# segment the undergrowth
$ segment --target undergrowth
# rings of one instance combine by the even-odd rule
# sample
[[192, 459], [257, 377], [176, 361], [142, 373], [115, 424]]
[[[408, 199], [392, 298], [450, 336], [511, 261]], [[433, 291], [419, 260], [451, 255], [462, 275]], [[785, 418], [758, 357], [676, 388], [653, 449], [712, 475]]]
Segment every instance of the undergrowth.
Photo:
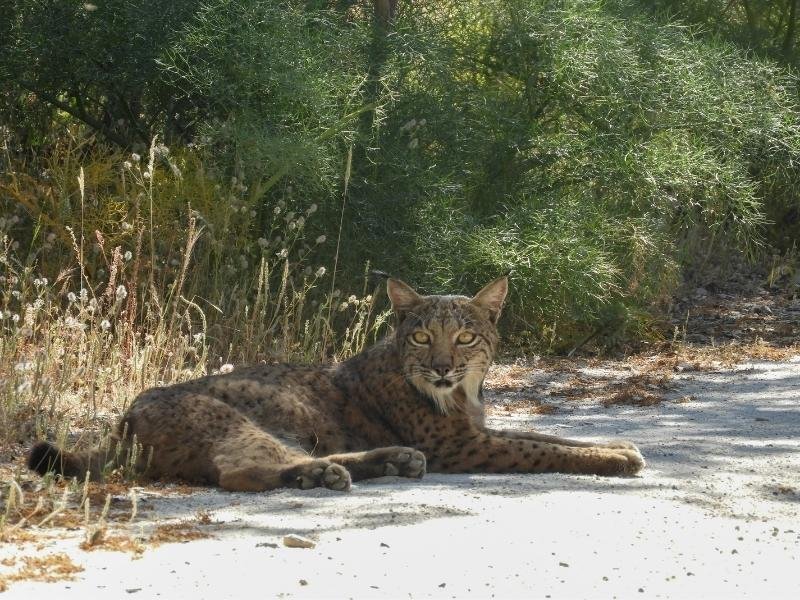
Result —
[[12, 170], [0, 184], [7, 212], [0, 222], [0, 444], [4, 448], [47, 436], [70, 446], [91, 444], [141, 390], [230, 369], [237, 364], [284, 361], [307, 362], [345, 359], [376, 339], [387, 315], [376, 308], [375, 295], [366, 275], [357, 293], [344, 293], [336, 286], [333, 265], [317, 249], [338, 241], [313, 227], [317, 206], [293, 199], [289, 191], [267, 214], [249, 201], [246, 185], [234, 176], [224, 185], [214, 182], [191, 153], [173, 157], [165, 146], [154, 143], [146, 156], [126, 155], [68, 137], [42, 164], [42, 178], [37, 181]]

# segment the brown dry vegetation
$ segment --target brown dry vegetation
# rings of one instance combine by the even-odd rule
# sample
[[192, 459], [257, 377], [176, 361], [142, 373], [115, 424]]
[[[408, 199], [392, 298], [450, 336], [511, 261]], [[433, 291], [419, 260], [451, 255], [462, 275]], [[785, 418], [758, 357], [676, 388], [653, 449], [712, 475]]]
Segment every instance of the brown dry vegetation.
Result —
[[204, 518], [190, 519], [156, 525], [150, 534], [146, 536], [135, 535], [121, 528], [112, 532], [104, 526], [91, 530], [91, 534], [78, 546], [83, 550], [87, 551], [102, 550], [133, 553], [135, 557], [144, 553], [146, 549], [154, 547], [167, 543], [185, 543], [190, 541], [212, 537], [210, 532], [202, 530], [201, 526], [210, 525], [211, 521], [206, 514]]
[[[782, 361], [800, 355], [800, 275], [794, 255], [773, 258], [768, 266], [741, 265], [721, 284], [713, 285], [714, 292], [691, 286], [675, 299], [665, 331], [671, 333], [672, 340], [640, 345], [636, 352], [619, 359], [584, 355], [575, 358], [547, 357], [521, 360], [492, 368], [486, 387], [493, 402], [486, 407], [490, 415], [520, 410], [532, 414], [556, 411], [552, 398], [558, 398], [560, 402], [600, 401], [607, 406], [621, 404], [644, 407], [656, 405], [673, 396], [675, 374], [697, 371], [712, 371], [730, 368], [745, 361], [760, 360]], [[594, 347], [586, 347], [584, 353], [594, 351]]]
[[[517, 295], [528, 300], [506, 316], [521, 342], [560, 352], [601, 324], [588, 352], [600, 351], [621, 327], [655, 345], [622, 361], [545, 359], [494, 368], [487, 386], [490, 413], [550, 414], [560, 402], [597, 401], [646, 407], [665, 401], [677, 372], [725, 368], [746, 359], [780, 360], [800, 353], [799, 264], [794, 249], [772, 262], [752, 290], [692, 290], [676, 304], [662, 343], [647, 310], [672, 294], [679, 268], [674, 255], [700, 247], [708, 255], [726, 245], [673, 243], [671, 235], [688, 231], [698, 239], [741, 238], [741, 250], [756, 247], [764, 213], [739, 207], [755, 207], [768, 188], [780, 191], [771, 202], [793, 210], [795, 179], [778, 176], [797, 156], [793, 98], [761, 93], [764, 85], [785, 81], [754, 62], [742, 70], [725, 58], [644, 19], [621, 21], [601, 3], [588, 13], [581, 4], [542, 11], [530, 20], [509, 17], [502, 2], [473, 11], [469, 5], [424, 3], [411, 30], [397, 30], [391, 38], [425, 59], [414, 65], [386, 60], [384, 83], [389, 104], [380, 98], [358, 100], [365, 77], [358, 70], [373, 59], [358, 52], [371, 46], [354, 36], [367, 14], [351, 8], [349, 23], [318, 47], [312, 38], [290, 47], [320, 49], [285, 81], [304, 82], [307, 100], [326, 98], [309, 112], [320, 121], [279, 141], [277, 154], [296, 155], [294, 136], [313, 141], [291, 167], [267, 161], [243, 153], [230, 163], [211, 157], [229, 146], [222, 132], [168, 149], [148, 130], [149, 152], [106, 145], [63, 111], [47, 111], [49, 123], [3, 115], [0, 190], [0, 542], [28, 544], [67, 530], [84, 531], [83, 548], [141, 552], [146, 545], [203, 538], [211, 516], [159, 526], [145, 539], [128, 536], [125, 526], [143, 512], [129, 471], [113, 472], [104, 484], [42, 480], [24, 470], [25, 453], [36, 439], [50, 439], [70, 449], [92, 446], [101, 439], [142, 389], [190, 379], [240, 363], [341, 359], [361, 350], [383, 329], [386, 313], [378, 312], [373, 288], [356, 283], [366, 250], [380, 245], [381, 268], [404, 269], [431, 286], [456, 281], [466, 286], [510, 267], [517, 270]], [[233, 83], [233, 105], [245, 112], [214, 116], [224, 123], [258, 114], [258, 123], [306, 123], [304, 102], [262, 103], [248, 109], [242, 100], [284, 66], [245, 61], [254, 71]], [[642, 98], [673, 98], [673, 81], [689, 81], [695, 115], [716, 115], [721, 92], [734, 119], [701, 118], [686, 131], [683, 103], [655, 105], [662, 120], [656, 136], [625, 130], [629, 123], [648, 124], [653, 108], [628, 106], [629, 90], [596, 83], [624, 81], [641, 84]], [[0, 578], [0, 587], [23, 578], [70, 577], [79, 569], [57, 554], [37, 560], [24, 558], [19, 572]], [[268, 35], [245, 28], [229, 13], [243, 48], [261, 48], [307, 29], [278, 19], [291, 13], [260, 3], [283, 25]], [[23, 36], [8, 48], [23, 53], [19, 67], [71, 58], [51, 73], [71, 76], [81, 45], [30, 61], [27, 43], [50, 40], [50, 35]], [[755, 139], [787, 153], [751, 163], [752, 156], [706, 164], [710, 148], [751, 148]], [[615, 48], [650, 47], [652, 39], [664, 39], [670, 77], [653, 79], [644, 53], [617, 52]], [[376, 106], [384, 132], [401, 131], [399, 139], [352, 133], [355, 117]], [[238, 44], [217, 43], [217, 20], [211, 30], [189, 37], [230, 64]], [[563, 29], [583, 23], [592, 31], [580, 53], [562, 52]], [[606, 133], [611, 128], [646, 153], [628, 153], [623, 168]], [[520, 52], [545, 75], [515, 79]], [[28, 92], [3, 96], [24, 99], [27, 109], [47, 101], [44, 95]], [[561, 94], [562, 89], [590, 89], [591, 106]], [[360, 207], [362, 223], [347, 223], [344, 200]], [[600, 170], [564, 185], [563, 175], [584, 170], [589, 162]], [[529, 83], [542, 104], [526, 116], [518, 108], [529, 103]], [[460, 177], [481, 201], [453, 192]], [[148, 486], [145, 491], [191, 493], [194, 488]], [[53, 97], [94, 105], [66, 94], [55, 80]], [[344, 71], [316, 58], [347, 57]], [[462, 59], [478, 48], [492, 65]], [[485, 145], [498, 131], [497, 146], [516, 149], [510, 155]], [[441, 99], [470, 98], [467, 112]], [[175, 56], [193, 56], [192, 45], [183, 39]], [[528, 137], [533, 123], [538, 134], [527, 150], [517, 140]], [[343, 264], [348, 265], [350, 291], [340, 290]], [[663, 222], [672, 219], [682, 227], [663, 237]], [[388, 181], [375, 173], [396, 173], [403, 164], [403, 176]], [[553, 169], [530, 168], [543, 160], [556, 161]], [[153, 67], [159, 60], [116, 62]], [[698, 140], [697, 152], [686, 152], [685, 140]], [[127, 94], [124, 77], [109, 87]], [[397, 198], [428, 208], [409, 211]], [[151, 72], [150, 84], [173, 85]], [[788, 123], [787, 128], [761, 128], [762, 123]], [[547, 198], [549, 214], [532, 198]], [[209, 145], [210, 156], [189, 147]], [[347, 149], [344, 177], [333, 165], [342, 164]], [[691, 199], [698, 214], [681, 207]], [[435, 77], [438, 68], [457, 77]], [[223, 105], [208, 97], [201, 106]], [[773, 173], [761, 182], [752, 173]]]
[[83, 567], [76, 565], [65, 553], [56, 553], [43, 556], [25, 556], [13, 562], [12, 566], [19, 562], [23, 563], [16, 572], [0, 576], [0, 592], [5, 591], [10, 583], [18, 581], [33, 581], [50, 582], [68, 580], [73, 580], [76, 574], [83, 571]]
[[4, 487], [2, 525], [0, 529], [0, 542], [17, 546], [22, 553], [31, 549], [37, 552], [37, 557], [8, 557], [0, 563], [5, 567], [15, 567], [22, 563], [20, 569], [0, 573], [0, 592], [11, 583], [24, 580], [39, 581], [69, 580], [83, 568], [73, 564], [61, 553], [41, 556], [41, 552], [55, 540], [75, 536], [72, 532], [83, 531], [83, 541], [77, 546], [86, 552], [97, 550], [127, 552], [137, 558], [149, 548], [168, 543], [183, 543], [212, 536], [204, 527], [214, 524], [209, 513], [200, 512], [192, 519], [156, 524], [146, 534], [139, 528], [130, 527], [149, 511], [140, 505], [137, 495], [146, 493], [164, 495], [186, 495], [198, 489], [194, 487], [176, 485], [167, 487], [157, 484], [143, 488], [132, 487], [132, 482], [123, 480], [104, 483], [81, 483], [47, 478], [43, 481], [36, 476], [25, 472], [10, 472], [5, 465], [2, 469]]
[[[29, 254], [4, 232], [0, 244], [0, 541], [23, 545], [69, 530], [84, 530], [83, 549], [105, 548], [139, 552], [143, 545], [188, 540], [205, 535], [187, 526], [166, 525], [142, 541], [118, 531], [140, 511], [130, 470], [107, 474], [105, 484], [43, 480], [25, 470], [25, 454], [36, 439], [46, 438], [70, 449], [92, 446], [102, 439], [140, 390], [196, 377], [230, 367], [229, 363], [286, 360], [304, 361], [347, 357], [371, 341], [384, 320], [365, 284], [358, 294], [342, 294], [328, 270], [314, 263], [313, 246], [325, 244], [324, 236], [304, 238], [317, 205], [293, 211], [280, 203], [256, 255], [216, 239], [215, 230], [233, 239], [249, 225], [240, 205], [215, 202], [220, 193], [240, 197], [242, 188], [232, 180], [229, 190], [213, 190], [203, 173], [184, 163], [181, 178], [170, 175], [170, 162], [157, 160], [155, 147], [143, 162], [124, 161], [116, 155], [104, 161], [85, 160], [77, 178], [69, 159], [79, 150], [67, 148], [50, 167], [51, 181], [47, 188], [66, 190], [76, 206], [69, 224], [44, 221], [44, 230]], [[193, 208], [182, 214], [165, 215], [160, 201], [177, 193], [194, 197]], [[19, 201], [36, 196], [25, 181], [12, 178], [3, 189]], [[245, 257], [258, 267], [247, 272], [230, 261]], [[174, 493], [188, 493], [196, 488], [171, 486]], [[167, 493], [156, 485], [147, 490]]]

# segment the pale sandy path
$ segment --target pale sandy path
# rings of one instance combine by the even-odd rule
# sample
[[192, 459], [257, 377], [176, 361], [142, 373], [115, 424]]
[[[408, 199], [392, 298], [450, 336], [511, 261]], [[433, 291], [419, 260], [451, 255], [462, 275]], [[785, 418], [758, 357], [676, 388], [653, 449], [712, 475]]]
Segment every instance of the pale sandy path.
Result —
[[[0, 599], [157, 598], [207, 600], [289, 597], [362, 598], [746, 598], [761, 599], [800, 598], [800, 359], [785, 363], [754, 362], [728, 372], [683, 374], [672, 397], [692, 396], [689, 402], [668, 402], [652, 408], [604, 408], [592, 403], [566, 404], [555, 414], [496, 418], [492, 425], [527, 428], [574, 437], [606, 438], [623, 437], [639, 444], [649, 463], [642, 476], [631, 479], [604, 479], [586, 476], [429, 476], [420, 482], [389, 478], [356, 485], [350, 493], [281, 491], [267, 494], [229, 494], [211, 490], [185, 498], [151, 499], [152, 513], [164, 518], [190, 517], [203, 508], [219, 523], [207, 527], [216, 538], [148, 549], [140, 560], [123, 553], [77, 551], [78, 534], [40, 552], [64, 549], [86, 570], [74, 582], [15, 583]], [[315, 549], [289, 549], [280, 544], [284, 533], [299, 533], [318, 540]], [[10, 547], [0, 547], [0, 557], [16, 551]]]

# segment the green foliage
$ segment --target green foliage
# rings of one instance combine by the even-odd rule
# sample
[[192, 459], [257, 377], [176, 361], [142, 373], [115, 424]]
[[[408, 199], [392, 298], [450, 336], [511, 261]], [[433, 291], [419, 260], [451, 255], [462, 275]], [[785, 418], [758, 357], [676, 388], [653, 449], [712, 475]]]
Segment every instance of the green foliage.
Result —
[[45, 111], [57, 107], [105, 134], [108, 139], [123, 144], [149, 144], [154, 128], [163, 126], [174, 136], [190, 125], [190, 117], [181, 116], [186, 107], [174, 89], [165, 86], [156, 60], [167, 47], [171, 36], [193, 13], [200, 2], [187, 0], [166, 3], [149, 0], [105, 0], [96, 4], [77, 0], [5, 0], [1, 24], [0, 85], [4, 90], [4, 103], [11, 107], [35, 102], [34, 109]]
[[337, 12], [305, 9], [305, 2], [265, 2], [257, 0], [212, 0], [202, 5], [163, 57], [161, 63], [173, 86], [206, 107], [210, 118], [204, 122], [203, 132], [208, 143], [216, 144], [215, 151], [221, 151], [254, 181], [267, 180], [279, 172], [313, 187], [328, 187], [330, 179], [339, 175], [341, 164], [341, 141], [352, 140], [353, 114], [362, 109], [365, 66], [366, 27], [347, 22]]
[[[764, 204], [793, 202], [800, 143], [792, 77], [768, 62], [746, 58], [730, 46], [694, 39], [684, 28], [655, 23], [632, 11], [628, 4], [590, 1], [548, 2], [498, 0], [486, 2], [463, 2], [443, 10], [408, 11], [392, 39], [383, 85], [394, 102], [372, 145], [375, 152], [363, 194], [373, 202], [360, 204], [362, 212], [372, 206], [399, 221], [398, 198], [413, 216], [414, 230], [392, 256], [398, 269], [436, 289], [475, 289], [487, 275], [512, 270], [518, 292], [513, 314], [537, 332], [558, 324], [560, 343], [572, 344], [590, 327], [640, 314], [673, 288], [677, 263], [696, 262], [723, 248], [756, 251], [765, 223]], [[379, 218], [362, 218], [378, 237], [388, 235]]]
[[[210, 298], [235, 251], [249, 266], [245, 277], [255, 281], [262, 247], [274, 253], [286, 239], [272, 228], [276, 209], [298, 212], [319, 204], [318, 224], [309, 239], [325, 232], [332, 241], [343, 217], [341, 245], [298, 246], [315, 265], [338, 266], [337, 281], [349, 289], [359, 285], [365, 261], [431, 291], [474, 291], [488, 279], [511, 270], [514, 292], [506, 325], [519, 340], [552, 350], [568, 349], [591, 333], [650, 335], [659, 304], [673, 291], [683, 266], [701, 267], [708, 257], [724, 252], [757, 253], [764, 239], [790, 245], [792, 230], [769, 225], [800, 211], [797, 194], [800, 147], [796, 78], [787, 68], [668, 19], [636, 0], [464, 0], [457, 2], [404, 2], [390, 30], [372, 25], [371, 3], [294, 0], [202, 0], [165, 5], [148, 0], [108, 1], [89, 11], [83, 2], [13, 1], [0, 22], [5, 41], [0, 61], [0, 112], [24, 155], [31, 141], [73, 136], [75, 119], [123, 145], [150, 141], [156, 134], [172, 148], [172, 155], [157, 153], [157, 168], [175, 167], [186, 175], [155, 189], [152, 232], [173, 229], [190, 203], [208, 226], [197, 246], [212, 283], [192, 282], [194, 295]], [[96, 207], [99, 222], [130, 209], [130, 189], [112, 185]], [[70, 203], [37, 204], [34, 190], [25, 205], [36, 219], [66, 220], [57, 212]], [[74, 175], [80, 158], [63, 168]], [[273, 269], [272, 286], [281, 278]]]
[[783, 62], [797, 66], [800, 55], [798, 51], [798, 22], [800, 18], [800, 2], [796, 0], [640, 0], [639, 4], [664, 19], [679, 20], [698, 27], [700, 31], [717, 35], [742, 47]]
[[[798, 41], [800, 22], [800, 0], [649, 0], [640, 4], [659, 20], [679, 20], [692, 28], [693, 34], [700, 38], [720, 39], [733, 44], [747, 52], [774, 60], [780, 64], [791, 66], [796, 72], [800, 64], [800, 48]], [[769, 169], [758, 169], [753, 176], [764, 181], [763, 211], [771, 224], [765, 231], [767, 241], [782, 252], [791, 251], [800, 237], [800, 200], [792, 190], [797, 186], [797, 169], [793, 167], [792, 160], [784, 158], [772, 162]], [[779, 77], [790, 92], [798, 93], [798, 80]], [[761, 152], [760, 147], [755, 147], [754, 152]], [[767, 82], [766, 89], [771, 87]]]

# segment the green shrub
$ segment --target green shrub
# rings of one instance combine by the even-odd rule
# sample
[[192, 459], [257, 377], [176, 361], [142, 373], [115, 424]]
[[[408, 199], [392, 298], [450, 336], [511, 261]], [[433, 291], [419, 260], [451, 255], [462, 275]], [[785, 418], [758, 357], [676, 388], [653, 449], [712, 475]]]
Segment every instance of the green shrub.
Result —
[[358, 112], [365, 110], [363, 92], [366, 63], [367, 29], [361, 24], [347, 22], [340, 13], [321, 9], [308, 9], [303, 1], [264, 2], [257, 0], [214, 0], [205, 2], [175, 39], [170, 50], [160, 59], [165, 73], [175, 88], [180, 89], [197, 104], [207, 107], [208, 118], [203, 122], [201, 140], [213, 147], [218, 162], [234, 165], [253, 182], [258, 193], [263, 194], [275, 175], [284, 175], [305, 192], [329, 195], [342, 171], [343, 143], [352, 142], [352, 132]]
[[[190, 109], [175, 90], [166, 85], [157, 60], [168, 47], [171, 37], [202, 3], [198, 0], [164, 3], [151, 0], [105, 0], [96, 4], [79, 0], [6, 0], [0, 18], [0, 106], [17, 118], [13, 121], [2, 119], [16, 129], [20, 129], [29, 144], [41, 144], [53, 117], [62, 121], [64, 113], [88, 124], [114, 142], [124, 145], [136, 143], [146, 146], [156, 131], [166, 130], [171, 137], [180, 137], [183, 130], [191, 125], [192, 114], [182, 114]], [[61, 115], [52, 113], [54, 108], [59, 108]]]
[[[434, 289], [474, 289], [488, 276], [511, 270], [514, 275], [513, 329], [556, 332], [552, 347], [567, 348], [595, 328], [647, 328], [646, 312], [675, 288], [678, 264], [699, 266], [708, 255], [721, 251], [756, 253], [763, 238], [766, 206], [793, 201], [800, 147], [793, 77], [771, 63], [749, 58], [729, 45], [696, 39], [683, 27], [659, 24], [640, 15], [624, 2], [496, 0], [406, 11], [393, 37], [383, 75], [386, 97], [392, 99], [388, 117], [376, 133], [369, 171], [357, 171], [365, 184], [358, 191], [359, 225], [374, 236], [358, 249], [362, 255], [377, 256], [368, 244], [383, 236], [397, 240], [385, 259], [373, 258]], [[396, 236], [404, 221], [413, 225]]]

